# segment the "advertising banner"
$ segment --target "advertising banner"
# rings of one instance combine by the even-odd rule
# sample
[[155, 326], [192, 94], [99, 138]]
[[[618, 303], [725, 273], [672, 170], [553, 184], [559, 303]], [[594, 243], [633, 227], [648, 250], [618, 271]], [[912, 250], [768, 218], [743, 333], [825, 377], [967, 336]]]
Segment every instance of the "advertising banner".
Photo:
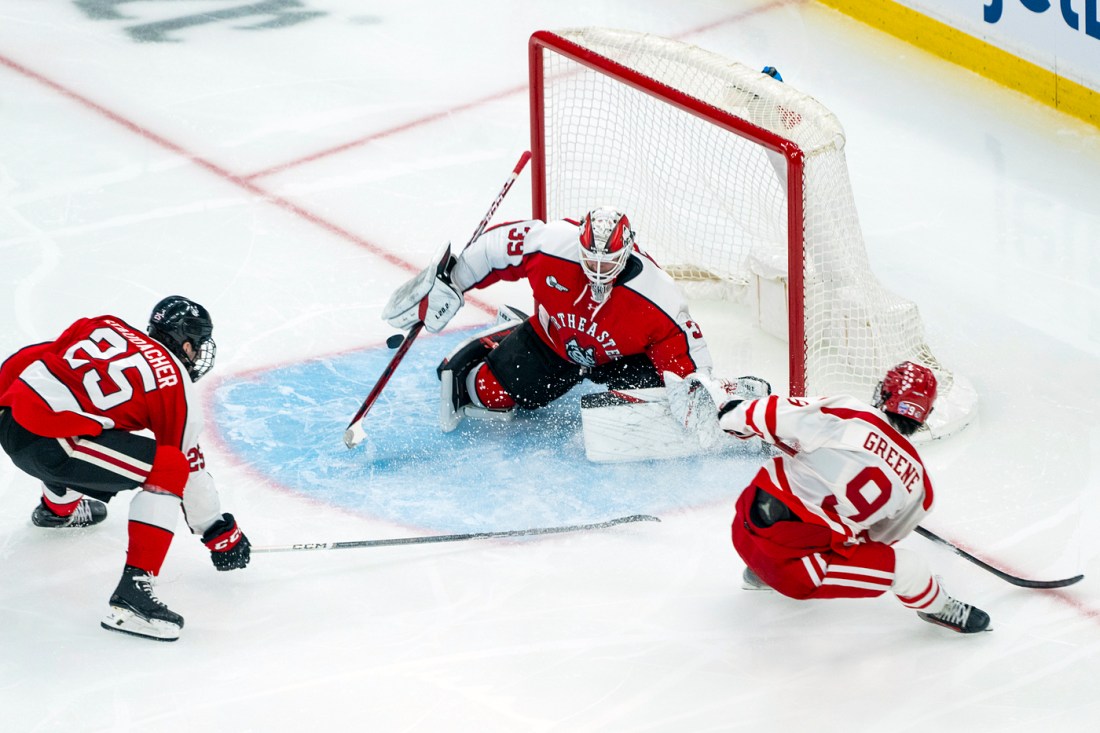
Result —
[[1046, 69], [1060, 76], [1100, 92], [1100, 0], [894, 0], [899, 3]]

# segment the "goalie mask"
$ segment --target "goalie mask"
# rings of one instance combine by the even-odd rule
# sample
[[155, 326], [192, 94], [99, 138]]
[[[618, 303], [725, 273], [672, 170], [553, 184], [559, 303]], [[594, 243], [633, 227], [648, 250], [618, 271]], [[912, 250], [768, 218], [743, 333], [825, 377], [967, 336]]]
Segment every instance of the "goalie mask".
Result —
[[579, 229], [580, 264], [589, 281], [593, 300], [597, 303], [603, 303], [607, 298], [615, 279], [625, 267], [634, 247], [634, 235], [627, 216], [615, 208], [604, 206], [585, 214]]
[[[212, 321], [206, 308], [182, 296], [169, 296], [160, 301], [153, 309], [147, 331], [149, 335], [164, 345], [184, 364], [192, 381], [197, 381], [213, 367], [216, 354], [216, 345], [212, 338]], [[190, 344], [191, 355], [184, 348], [184, 344]]]
[[937, 394], [937, 381], [933, 372], [928, 368], [907, 360], [890, 369], [877, 387], [875, 407], [914, 422], [913, 429], [924, 423], [931, 411]]

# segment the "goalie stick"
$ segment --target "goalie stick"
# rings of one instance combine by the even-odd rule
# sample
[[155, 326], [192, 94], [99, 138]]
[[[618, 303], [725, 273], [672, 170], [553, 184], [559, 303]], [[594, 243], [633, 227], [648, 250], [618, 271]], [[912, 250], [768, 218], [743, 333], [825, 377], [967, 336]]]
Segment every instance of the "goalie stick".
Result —
[[921, 526], [917, 526], [914, 531], [929, 540], [945, 546], [958, 555], [1007, 582], [1020, 587], [1036, 589], [1055, 589], [1072, 585], [1080, 581], [1084, 578], [1083, 574], [1067, 578], [1055, 580], [1033, 580], [1021, 578], [1005, 572], [983, 561], [961, 549], [948, 541]]
[[291, 545], [262, 547], [252, 547], [251, 553], [264, 553], [345, 549], [450, 542], [472, 540], [506, 538], [524, 536], [558, 534], [562, 533], [602, 529], [623, 524], [645, 521], [660, 522], [659, 518], [651, 515], [637, 514], [596, 523], [516, 530], [459, 534], [338, 542], [299, 543]]
[[[367, 435], [361, 424], [362, 420], [378, 397], [413, 343], [423, 328], [423, 321], [418, 321], [410, 329], [385, 368], [381, 376], [348, 425], [344, 434], [345, 445], [350, 449], [356, 447]], [[497, 209], [531, 157], [531, 151], [524, 151], [506, 182], [463, 250], [481, 236]], [[448, 247], [440, 266], [444, 265], [451, 255]]]

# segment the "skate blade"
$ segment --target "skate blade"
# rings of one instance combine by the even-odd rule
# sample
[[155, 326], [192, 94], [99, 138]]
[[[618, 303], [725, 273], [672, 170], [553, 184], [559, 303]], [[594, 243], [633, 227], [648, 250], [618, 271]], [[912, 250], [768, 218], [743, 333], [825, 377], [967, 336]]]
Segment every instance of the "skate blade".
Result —
[[180, 635], [181, 627], [166, 621], [154, 619], [150, 620], [145, 619], [129, 610], [111, 606], [108, 614], [101, 622], [101, 627], [108, 630], [160, 641], [176, 641]]

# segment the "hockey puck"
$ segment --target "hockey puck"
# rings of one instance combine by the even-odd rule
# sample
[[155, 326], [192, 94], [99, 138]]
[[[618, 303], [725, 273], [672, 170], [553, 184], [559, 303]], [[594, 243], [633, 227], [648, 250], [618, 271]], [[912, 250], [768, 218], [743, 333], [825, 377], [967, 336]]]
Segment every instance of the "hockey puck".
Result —
[[391, 349], [395, 349], [399, 347], [403, 342], [405, 338], [403, 334], [394, 334], [387, 338], [386, 343], [387, 347]]

